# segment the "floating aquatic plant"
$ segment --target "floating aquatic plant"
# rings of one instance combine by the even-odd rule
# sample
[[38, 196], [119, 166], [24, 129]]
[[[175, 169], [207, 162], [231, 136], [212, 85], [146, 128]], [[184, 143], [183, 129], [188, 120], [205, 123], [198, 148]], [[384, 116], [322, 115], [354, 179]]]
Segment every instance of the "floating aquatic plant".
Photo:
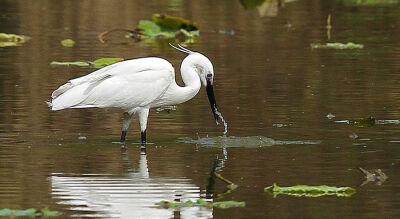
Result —
[[61, 41], [62, 46], [67, 47], [73, 47], [75, 43], [76, 42], [71, 39], [65, 39]]
[[11, 217], [53, 217], [61, 215], [61, 213], [57, 211], [52, 211], [47, 208], [39, 209], [31, 208], [24, 210], [13, 209], [3, 208], [5, 209], [0, 209], [0, 216]]
[[214, 207], [223, 209], [235, 207], [245, 207], [245, 202], [232, 201], [226, 201], [212, 202], [206, 201], [202, 199], [199, 199], [195, 202], [189, 200], [185, 202], [178, 202], [160, 201], [160, 202], [156, 204], [164, 208], [173, 208], [192, 207], [201, 207], [212, 208]]
[[189, 20], [180, 17], [163, 14], [153, 14], [152, 19], [150, 20], [140, 20], [138, 24], [136, 29], [115, 28], [111, 30], [103, 32], [98, 35], [99, 40], [104, 43], [105, 36], [112, 32], [119, 31], [123, 31], [129, 33], [126, 35], [128, 38], [132, 38], [137, 41], [144, 40], [174, 39], [175, 39], [181, 42], [192, 42], [195, 38], [199, 36], [199, 28], [198, 24]]
[[346, 6], [388, 6], [399, 3], [399, 0], [336, 0], [340, 3]]
[[330, 196], [345, 197], [349, 197], [354, 194], [356, 190], [350, 187], [339, 187], [322, 185], [318, 186], [300, 185], [285, 187], [281, 187], [275, 184], [271, 186], [265, 187], [263, 191], [272, 193], [274, 197], [275, 197], [280, 194], [288, 195], [292, 196], [301, 197], [311, 197]]
[[336, 42], [334, 43], [314, 43], [310, 44], [311, 48], [314, 49], [360, 49], [364, 48], [364, 45], [360, 44], [352, 43], [353, 42], [343, 43]]
[[79, 61], [65, 62], [53, 61], [50, 63], [51, 65], [70, 66], [87, 67], [98, 68], [102, 68], [108, 65], [110, 65], [120, 61], [122, 61], [125, 59], [121, 58], [102, 58], [92, 61]]
[[177, 110], [177, 106], [163, 106], [156, 108], [156, 112], [158, 113], [161, 112], [165, 111], [163, 112], [172, 113], [170, 112], [175, 111]]
[[30, 39], [31, 38], [23, 35], [10, 34], [4, 33], [0, 33], [0, 47], [18, 46]]

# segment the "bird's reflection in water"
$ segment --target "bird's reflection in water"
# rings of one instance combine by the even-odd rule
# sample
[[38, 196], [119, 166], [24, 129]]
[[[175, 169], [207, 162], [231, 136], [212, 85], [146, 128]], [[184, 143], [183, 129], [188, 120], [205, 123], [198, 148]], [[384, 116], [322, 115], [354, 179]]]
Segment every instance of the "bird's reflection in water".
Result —
[[[200, 187], [191, 183], [191, 180], [186, 178], [170, 178], [152, 177], [149, 173], [145, 148], [141, 150], [138, 170], [134, 171], [125, 148], [121, 148], [123, 166], [126, 173], [121, 175], [105, 174], [83, 174], [77, 175], [71, 174], [55, 173], [51, 175], [52, 196], [57, 200], [57, 204], [66, 205], [68, 210], [72, 212], [72, 216], [77, 217], [129, 218], [213, 218], [213, 210], [203, 207], [195, 207], [175, 209], [166, 209], [158, 207], [156, 203], [163, 201], [176, 202], [195, 201], [203, 196]], [[208, 201], [213, 201], [210, 199], [212, 195], [207, 186]]]

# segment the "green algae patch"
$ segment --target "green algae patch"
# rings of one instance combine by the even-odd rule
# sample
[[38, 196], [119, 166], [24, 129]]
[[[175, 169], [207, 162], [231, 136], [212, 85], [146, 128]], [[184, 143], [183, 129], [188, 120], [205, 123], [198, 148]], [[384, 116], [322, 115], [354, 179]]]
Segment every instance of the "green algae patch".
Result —
[[323, 185], [318, 186], [300, 185], [293, 186], [287, 187], [281, 187], [275, 184], [272, 185], [264, 188], [264, 192], [268, 192], [272, 194], [275, 197], [280, 194], [298, 197], [313, 197], [330, 196], [345, 197], [349, 197], [353, 195], [356, 191], [354, 188], [348, 187], [339, 187]]
[[7, 217], [51, 217], [60, 216], [61, 214], [60, 212], [56, 211], [52, 211], [47, 208], [40, 209], [31, 208], [24, 210], [13, 209], [3, 208], [5, 209], [0, 209], [0, 216]]
[[314, 49], [360, 49], [364, 48], [364, 45], [360, 44], [352, 43], [353, 42], [343, 43], [336, 42], [334, 43], [314, 43], [310, 44], [311, 48]]
[[101, 68], [105, 67], [105, 66], [113, 64], [125, 60], [122, 58], [102, 58], [92, 61], [79, 61], [65, 62], [53, 61], [50, 63], [51, 65], [66, 66], [73, 66], [84, 67]]
[[195, 202], [189, 200], [185, 202], [176, 202], [160, 201], [160, 202], [156, 204], [164, 208], [173, 208], [192, 207], [196, 207], [217, 208], [224, 209], [236, 207], [245, 207], [245, 202], [229, 201], [210, 202], [203, 199], [199, 199]]
[[24, 43], [30, 39], [30, 37], [22, 35], [10, 34], [4, 33], [0, 33], [0, 47], [18, 46]]

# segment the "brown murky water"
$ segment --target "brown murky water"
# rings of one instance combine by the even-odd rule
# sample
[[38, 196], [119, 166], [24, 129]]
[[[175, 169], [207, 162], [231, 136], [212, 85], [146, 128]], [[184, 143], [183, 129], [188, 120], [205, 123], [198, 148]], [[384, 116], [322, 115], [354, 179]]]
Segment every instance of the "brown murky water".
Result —
[[[233, 218], [395, 218], [400, 216], [399, 176], [400, 148], [400, 126], [396, 119], [400, 119], [400, 8], [399, 4], [357, 5], [349, 6], [338, 1], [307, 0], [291, 1], [281, 5], [269, 1], [250, 11], [238, 1], [24, 1], [5, 0], [0, 3], [0, 32], [23, 34], [33, 38], [19, 47], [0, 47], [0, 208], [39, 208], [48, 207], [62, 212], [64, 216], [110, 218], [195, 218]], [[137, 120], [133, 123], [128, 133], [128, 150], [121, 150], [119, 145], [110, 143], [119, 139], [122, 116], [96, 109], [50, 112], [45, 103], [52, 91], [67, 80], [94, 71], [87, 68], [49, 66], [50, 61], [92, 60], [103, 57], [118, 57], [129, 58], [153, 55], [163, 57], [171, 61], [177, 69], [184, 56], [166, 45], [146, 42], [135, 43], [117, 33], [112, 35], [108, 43], [102, 44], [96, 38], [100, 32], [117, 27], [134, 28], [140, 19], [149, 19], [153, 13], [167, 13], [185, 17], [198, 22], [201, 28], [201, 38], [188, 48], [204, 53], [212, 60], [215, 70], [215, 88], [217, 103], [229, 125], [228, 140], [221, 142], [222, 126], [216, 126], [203, 89], [192, 101], [180, 105], [172, 113], [151, 111], [147, 133], [150, 143], [145, 154], [140, 152], [138, 145], [139, 135]], [[240, 186], [236, 190], [218, 197], [225, 191], [225, 183], [216, 180], [213, 191], [215, 200], [246, 201], [246, 207], [221, 210], [196, 207], [177, 210], [157, 208], [154, 204], [162, 200], [181, 201], [205, 197], [210, 175], [217, 158], [217, 172]], [[284, 187], [300, 184], [313, 185], [350, 186], [358, 191], [350, 197], [328, 197], [310, 198], [280, 195], [275, 198], [262, 189], [275, 183]], [[310, 44], [320, 42], [352, 42], [365, 45], [362, 50], [311, 50]], [[381, 169], [389, 178], [383, 182], [370, 182], [360, 187], [365, 178], [358, 168]], [[364, 127], [334, 121], [371, 117], [378, 119], [396, 121]], [[61, 47], [60, 41], [69, 37], [77, 42], [74, 48]], [[327, 40], [326, 17], [332, 14], [332, 27]], [[337, 117], [327, 119], [329, 112]]]

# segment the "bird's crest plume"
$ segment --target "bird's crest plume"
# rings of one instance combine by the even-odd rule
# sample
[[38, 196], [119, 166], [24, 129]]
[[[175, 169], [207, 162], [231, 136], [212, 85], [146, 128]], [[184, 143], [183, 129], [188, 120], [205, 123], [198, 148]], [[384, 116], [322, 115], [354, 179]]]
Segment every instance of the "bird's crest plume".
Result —
[[175, 49], [179, 51], [187, 54], [191, 54], [194, 53], [194, 52], [186, 48], [179, 44], [178, 43], [178, 47], [173, 45], [174, 44], [169, 43], [170, 46]]

